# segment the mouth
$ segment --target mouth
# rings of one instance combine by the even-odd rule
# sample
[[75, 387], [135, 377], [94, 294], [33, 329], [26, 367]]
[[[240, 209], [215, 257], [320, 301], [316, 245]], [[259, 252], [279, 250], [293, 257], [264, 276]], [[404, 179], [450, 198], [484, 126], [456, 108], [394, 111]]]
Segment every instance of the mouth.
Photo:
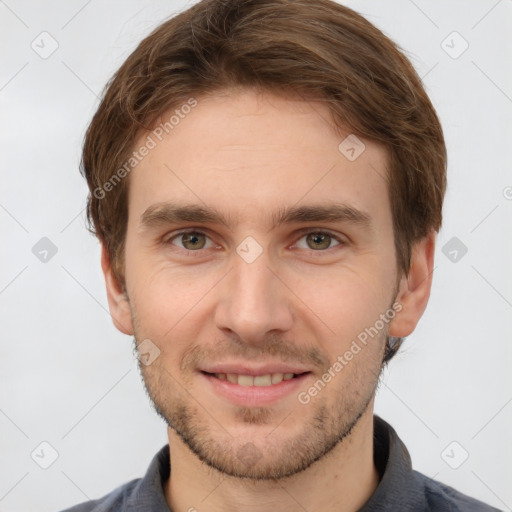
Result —
[[247, 387], [253, 386], [258, 387], [264, 387], [277, 385], [284, 381], [289, 381], [311, 372], [291, 373], [293, 372], [283, 373], [268, 373], [260, 375], [248, 375], [233, 373], [212, 373], [203, 371], [204, 374], [222, 381], [226, 381], [240, 386]]
[[307, 379], [312, 375], [311, 371], [296, 370], [295, 372], [251, 370], [247, 369], [236, 371], [232, 368], [228, 371], [210, 371], [200, 370], [199, 375], [204, 379], [205, 383], [214, 394], [231, 404], [248, 407], [252, 406], [256, 407], [273, 404], [286, 398], [294, 397], [298, 394], [299, 388], [304, 386]]

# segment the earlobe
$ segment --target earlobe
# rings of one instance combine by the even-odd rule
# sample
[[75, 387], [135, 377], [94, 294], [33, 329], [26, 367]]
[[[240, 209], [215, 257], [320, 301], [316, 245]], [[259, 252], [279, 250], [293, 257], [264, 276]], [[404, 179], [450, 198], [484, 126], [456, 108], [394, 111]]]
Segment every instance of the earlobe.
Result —
[[412, 333], [424, 312], [426, 308], [430, 295], [433, 275], [433, 265], [436, 233], [433, 230], [430, 234], [421, 240], [412, 247], [410, 270], [408, 276], [402, 276], [399, 287], [396, 302], [400, 304], [401, 308], [399, 312], [391, 322], [389, 330], [389, 335], [395, 337], [406, 337]]
[[121, 332], [128, 335], [133, 335], [133, 328], [130, 309], [128, 299], [125, 293], [120, 287], [113, 273], [110, 256], [105, 245], [102, 243], [101, 260], [101, 264], [105, 280], [109, 308], [113, 322], [116, 328]]

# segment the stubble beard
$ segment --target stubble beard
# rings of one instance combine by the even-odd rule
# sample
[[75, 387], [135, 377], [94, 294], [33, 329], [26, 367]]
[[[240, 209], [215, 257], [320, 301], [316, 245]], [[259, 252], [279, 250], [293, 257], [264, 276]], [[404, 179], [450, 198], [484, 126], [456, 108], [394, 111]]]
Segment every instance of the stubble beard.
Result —
[[[193, 395], [161, 364], [161, 357], [150, 366], [144, 366], [139, 360], [139, 367], [146, 391], [157, 413], [185, 444], [203, 463], [225, 475], [241, 479], [260, 480], [280, 480], [300, 473], [331, 452], [338, 445], [348, 438], [371, 403], [377, 388], [381, 371], [382, 350], [388, 331], [372, 341], [376, 347], [365, 347], [365, 350], [380, 351], [354, 364], [348, 379], [338, 375], [339, 382], [334, 381], [326, 386], [338, 386], [336, 396], [328, 400], [330, 391], [324, 390], [307, 405], [298, 404], [292, 411], [279, 417], [271, 407], [235, 407], [233, 415], [238, 425], [264, 428], [266, 436], [258, 436], [257, 440], [250, 437], [244, 439], [229, 432], [224, 427], [217, 411], [211, 410], [198, 393]], [[286, 435], [286, 419], [294, 414], [307, 419], [291, 437]], [[145, 339], [138, 336], [135, 331], [135, 339]]]

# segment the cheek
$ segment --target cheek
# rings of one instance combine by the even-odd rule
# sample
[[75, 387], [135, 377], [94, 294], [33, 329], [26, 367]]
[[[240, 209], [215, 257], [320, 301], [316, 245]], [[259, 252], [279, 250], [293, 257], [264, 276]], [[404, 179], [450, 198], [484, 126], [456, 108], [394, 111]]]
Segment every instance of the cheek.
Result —
[[[127, 275], [127, 280], [132, 308], [136, 314], [140, 335], [156, 340], [163, 348], [172, 346], [173, 351], [179, 352], [182, 345], [186, 348], [191, 339], [195, 339], [201, 328], [201, 324], [204, 320], [205, 297], [222, 275], [211, 269], [199, 270], [197, 266], [178, 268], [169, 266], [168, 262], [142, 257], [132, 260], [131, 279]], [[199, 319], [198, 315], [202, 315], [203, 320]]]
[[360, 333], [374, 325], [381, 314], [385, 313], [390, 304], [392, 297], [392, 280], [384, 273], [378, 274], [374, 271], [352, 268], [346, 266], [337, 270], [322, 268], [302, 274], [300, 278], [296, 277], [296, 283], [291, 287], [295, 293], [301, 300], [297, 307], [300, 312], [301, 322], [308, 321], [310, 330], [316, 335], [319, 342], [323, 339], [327, 340], [325, 348], [328, 352], [339, 352], [344, 350]]

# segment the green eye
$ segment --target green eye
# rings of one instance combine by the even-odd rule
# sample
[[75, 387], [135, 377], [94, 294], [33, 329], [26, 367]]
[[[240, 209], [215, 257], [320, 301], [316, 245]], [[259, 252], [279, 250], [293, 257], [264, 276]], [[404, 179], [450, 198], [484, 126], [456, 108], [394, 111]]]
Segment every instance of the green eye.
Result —
[[181, 241], [185, 248], [193, 250], [196, 249], [202, 249], [206, 244], [205, 235], [201, 233], [190, 232], [192, 233], [186, 233], [181, 236]]
[[190, 251], [195, 251], [200, 250], [206, 248], [209, 239], [207, 235], [199, 231], [185, 231], [177, 234], [168, 240], [167, 244], [168, 243], [175, 245], [183, 249]]
[[[311, 230], [308, 232], [303, 233], [295, 247], [302, 249], [322, 252], [344, 243], [336, 236], [324, 231], [317, 231]], [[207, 235], [200, 231], [190, 230], [179, 233], [168, 239], [166, 243], [169, 243], [189, 252], [197, 252], [203, 249], [210, 248], [213, 244]]]
[[332, 239], [331, 239], [330, 235], [322, 233], [311, 233], [306, 236], [307, 242], [312, 249], [316, 250], [321, 249], [325, 249], [329, 248]]
[[[322, 251], [331, 248], [335, 246], [340, 245], [341, 241], [336, 237], [326, 232], [320, 231], [311, 231], [304, 234], [296, 245], [298, 248], [303, 249], [317, 251]], [[305, 239], [305, 244], [301, 244], [301, 240]]]

